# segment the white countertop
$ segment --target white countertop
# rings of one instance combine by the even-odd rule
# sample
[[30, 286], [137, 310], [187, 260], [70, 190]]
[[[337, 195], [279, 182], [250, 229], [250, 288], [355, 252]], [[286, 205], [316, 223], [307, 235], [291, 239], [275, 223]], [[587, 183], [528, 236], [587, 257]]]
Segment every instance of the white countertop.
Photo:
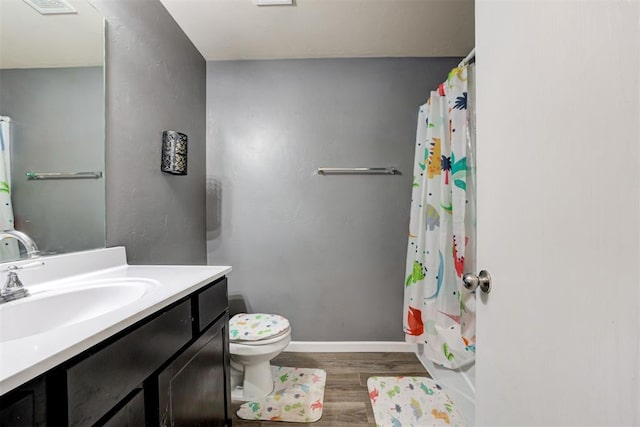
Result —
[[[50, 289], [62, 283], [67, 284], [89, 280], [138, 278], [156, 281], [160, 284], [138, 300], [94, 318], [34, 335], [0, 343], [0, 396], [21, 385], [131, 325], [230, 272], [231, 268], [227, 266], [127, 266], [124, 248], [118, 247], [39, 258], [46, 263], [42, 268], [20, 271], [19, 276], [27, 289], [33, 292], [42, 289]], [[73, 307], [59, 307], [60, 310], [73, 310]], [[31, 261], [24, 260], [13, 264], [23, 264]], [[2, 313], [0, 309], [0, 322], [2, 322]], [[41, 322], [48, 322], [44, 317]], [[4, 273], [0, 280], [4, 280]]]

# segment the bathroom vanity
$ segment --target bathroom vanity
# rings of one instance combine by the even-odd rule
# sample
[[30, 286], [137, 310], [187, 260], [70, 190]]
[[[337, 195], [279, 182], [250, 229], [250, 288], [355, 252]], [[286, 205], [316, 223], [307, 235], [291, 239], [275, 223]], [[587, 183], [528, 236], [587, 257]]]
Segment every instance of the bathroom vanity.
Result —
[[[117, 426], [196, 426], [230, 426], [227, 278], [230, 267], [162, 266], [129, 266], [124, 263], [124, 248], [112, 248], [82, 253], [88, 257], [81, 265], [101, 264], [97, 252], [113, 260], [107, 267], [29, 286], [29, 281], [36, 283], [44, 273], [38, 269], [21, 271], [21, 278], [33, 295], [24, 299], [24, 305], [55, 303], [51, 313], [52, 324], [43, 328], [26, 325], [23, 336], [5, 328], [5, 322], [15, 320], [14, 314], [0, 306], [0, 426], [85, 426], [94, 425]], [[78, 262], [70, 259], [74, 254], [43, 258], [53, 276], [58, 276], [71, 265], [77, 270]], [[82, 307], [60, 306], [65, 299], [90, 305], [95, 298], [107, 307], [94, 307], [87, 315]], [[110, 292], [116, 288], [120, 295], [112, 308], [108, 295], [93, 292]], [[38, 321], [47, 326], [47, 308], [38, 314]], [[88, 289], [91, 298], [82, 301], [76, 296]], [[122, 293], [131, 286], [136, 289], [134, 297]], [[59, 319], [55, 313], [61, 310], [71, 313]], [[145, 289], [142, 293], [137, 286], [139, 281]]]

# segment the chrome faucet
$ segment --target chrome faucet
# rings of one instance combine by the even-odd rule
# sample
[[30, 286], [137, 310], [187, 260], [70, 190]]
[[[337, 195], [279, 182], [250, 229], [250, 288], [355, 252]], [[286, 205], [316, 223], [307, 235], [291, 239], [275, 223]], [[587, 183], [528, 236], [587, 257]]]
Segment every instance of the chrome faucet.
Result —
[[23, 244], [26, 251], [27, 258], [35, 258], [39, 256], [39, 250], [36, 244], [33, 239], [23, 232], [16, 230], [6, 230], [4, 231], [0, 231], [0, 240], [8, 238], [14, 238]]
[[[42, 266], [45, 263], [39, 262], [20, 265], [14, 264], [0, 270], [8, 273], [7, 279], [4, 285], [0, 290], [0, 304], [17, 299], [29, 296], [29, 291], [24, 287], [15, 270]], [[8, 238], [14, 238], [23, 244], [26, 251], [26, 256], [31, 259], [39, 257], [39, 250], [35, 242], [25, 233], [15, 230], [0, 231], [0, 240]]]

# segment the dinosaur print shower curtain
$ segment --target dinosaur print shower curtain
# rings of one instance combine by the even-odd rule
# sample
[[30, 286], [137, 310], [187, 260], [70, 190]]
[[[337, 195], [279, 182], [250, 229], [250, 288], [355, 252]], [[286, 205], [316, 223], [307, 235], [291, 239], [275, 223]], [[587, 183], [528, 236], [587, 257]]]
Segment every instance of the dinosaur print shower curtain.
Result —
[[451, 71], [446, 82], [442, 83], [419, 110], [416, 140], [413, 183], [406, 269], [403, 327], [407, 341], [424, 344], [426, 357], [438, 364], [448, 368], [457, 368], [472, 363], [475, 355], [475, 295], [463, 288], [462, 275], [470, 269], [469, 260], [474, 249], [474, 201], [469, 156], [471, 143], [467, 110], [467, 65]]
[[[10, 146], [11, 137], [10, 126], [10, 118], [5, 116], [0, 116], [0, 230], [14, 230], [14, 216], [11, 198], [11, 166], [10, 155], [11, 151]], [[18, 259], [20, 255], [17, 241], [14, 239], [4, 239], [0, 245], [0, 261], [5, 261]]]

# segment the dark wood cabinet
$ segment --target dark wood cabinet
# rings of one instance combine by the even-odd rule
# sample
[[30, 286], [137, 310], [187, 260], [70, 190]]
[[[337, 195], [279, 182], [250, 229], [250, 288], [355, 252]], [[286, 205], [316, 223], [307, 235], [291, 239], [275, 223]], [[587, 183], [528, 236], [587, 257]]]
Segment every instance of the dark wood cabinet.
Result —
[[92, 425], [120, 402], [146, 379], [189, 342], [192, 337], [192, 320], [190, 299], [174, 306], [101, 349], [77, 362], [65, 370], [65, 377], [69, 426], [78, 427]]
[[228, 316], [226, 314], [207, 328], [202, 336], [183, 352], [158, 375], [159, 407], [160, 426], [186, 426], [190, 427], [205, 426], [223, 426], [227, 424], [226, 395], [228, 388], [225, 382], [227, 375], [225, 371], [225, 337], [227, 333]]
[[165, 308], [0, 398], [0, 426], [88, 426], [93, 425], [114, 427], [125, 426], [230, 426], [229, 406], [230, 402], [227, 283], [226, 278], [222, 278]]

